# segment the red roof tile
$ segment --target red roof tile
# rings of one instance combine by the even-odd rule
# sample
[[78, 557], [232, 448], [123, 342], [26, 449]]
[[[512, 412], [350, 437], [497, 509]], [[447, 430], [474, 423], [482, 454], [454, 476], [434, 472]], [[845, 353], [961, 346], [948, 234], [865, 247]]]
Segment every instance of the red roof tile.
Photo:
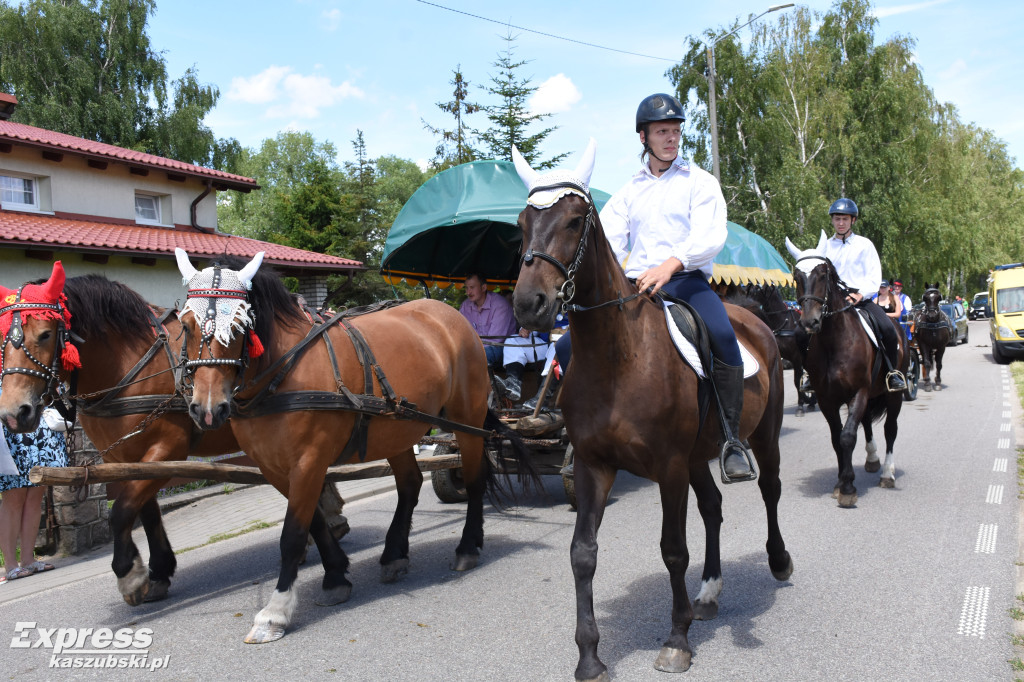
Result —
[[183, 248], [191, 256], [203, 258], [229, 254], [250, 258], [260, 251], [266, 251], [265, 261], [277, 266], [327, 270], [363, 270], [362, 262], [222, 233], [213, 234], [156, 227], [124, 225], [58, 218], [52, 216], [0, 211], [0, 246], [17, 246], [22, 248], [63, 249], [101, 253], [119, 253], [144, 256], [173, 256], [175, 247]]
[[25, 143], [40, 147], [57, 149], [70, 153], [75, 153], [92, 158], [102, 158], [119, 161], [132, 165], [160, 169], [218, 180], [231, 189], [250, 190], [260, 188], [254, 179], [132, 150], [6, 120], [0, 120], [0, 141], [10, 141], [14, 143]]

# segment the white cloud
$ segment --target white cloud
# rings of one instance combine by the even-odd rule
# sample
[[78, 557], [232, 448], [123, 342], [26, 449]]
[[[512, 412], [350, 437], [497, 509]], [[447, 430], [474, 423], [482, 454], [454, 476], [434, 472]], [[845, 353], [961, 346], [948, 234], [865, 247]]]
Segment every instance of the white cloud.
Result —
[[342, 14], [339, 9], [335, 8], [336, 9], [326, 10], [321, 14], [326, 20], [327, 24], [323, 27], [328, 31], [335, 31], [340, 24]]
[[332, 85], [330, 77], [317, 74], [306, 75], [294, 73], [292, 67], [270, 66], [262, 72], [248, 78], [238, 77], [233, 79], [226, 99], [255, 104], [270, 104], [265, 113], [266, 117], [279, 118], [311, 119], [319, 117], [321, 109], [328, 108], [346, 98], [361, 98], [365, 95], [359, 88], [346, 81], [338, 85]]
[[582, 97], [579, 89], [575, 86], [570, 78], [561, 73], [548, 79], [540, 85], [531, 97], [528, 103], [530, 111], [535, 114], [547, 114], [565, 112], [570, 110], [573, 104], [577, 103]]
[[897, 15], [925, 9], [938, 5], [947, 3], [950, 0], [928, 0], [930, 1], [887, 7], [876, 7], [874, 13], [875, 17], [880, 19]]
[[939, 73], [939, 77], [944, 81], [947, 81], [955, 79], [965, 74], [968, 69], [966, 62], [961, 58], [957, 58], [949, 67], [949, 68]]

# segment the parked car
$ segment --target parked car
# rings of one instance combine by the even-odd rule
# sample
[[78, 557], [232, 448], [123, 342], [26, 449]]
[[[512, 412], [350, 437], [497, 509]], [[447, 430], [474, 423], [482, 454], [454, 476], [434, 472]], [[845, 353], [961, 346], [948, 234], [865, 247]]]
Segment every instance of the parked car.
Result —
[[968, 316], [960, 302], [940, 302], [939, 307], [949, 318], [953, 324], [953, 331], [949, 345], [955, 346], [960, 343], [968, 343]]
[[975, 294], [972, 301], [969, 306], [968, 311], [968, 320], [984, 319], [986, 317], [985, 308], [987, 306], [989, 298], [987, 292], [980, 292]]
[[1015, 263], [994, 267], [990, 275], [989, 301], [986, 312], [990, 320], [990, 336], [993, 358], [998, 364], [1007, 364], [1016, 358], [1024, 358], [1024, 263]]

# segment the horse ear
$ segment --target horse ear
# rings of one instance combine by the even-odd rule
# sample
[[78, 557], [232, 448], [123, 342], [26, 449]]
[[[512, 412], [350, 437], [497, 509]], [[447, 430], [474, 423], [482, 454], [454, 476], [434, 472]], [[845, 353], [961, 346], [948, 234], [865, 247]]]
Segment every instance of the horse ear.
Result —
[[63, 291], [66, 276], [61, 261], [57, 260], [54, 264], [50, 278], [41, 287], [46, 300], [54, 302], [58, 300]]
[[513, 144], [512, 151], [513, 161], [517, 172], [522, 181], [527, 188], [529, 190], [540, 175], [540, 173], [532, 169], [527, 161], [520, 153], [517, 148]]
[[819, 254], [824, 254], [827, 243], [827, 237], [823, 229], [820, 234], [819, 241], [816, 248]]
[[787, 249], [794, 258], [798, 259], [802, 257], [802, 251], [796, 247], [787, 236], [785, 239], [785, 242]]
[[575, 176], [581, 179], [589, 189], [590, 178], [592, 174], [596, 155], [596, 141], [592, 136], [574, 173]]
[[187, 285], [198, 272], [192, 265], [186, 252], [180, 248], [175, 248], [175, 255], [179, 270], [183, 277], [183, 283]]
[[251, 288], [251, 282], [259, 268], [263, 260], [265, 253], [264, 251], [259, 251], [254, 257], [238, 274], [239, 279], [246, 288]]

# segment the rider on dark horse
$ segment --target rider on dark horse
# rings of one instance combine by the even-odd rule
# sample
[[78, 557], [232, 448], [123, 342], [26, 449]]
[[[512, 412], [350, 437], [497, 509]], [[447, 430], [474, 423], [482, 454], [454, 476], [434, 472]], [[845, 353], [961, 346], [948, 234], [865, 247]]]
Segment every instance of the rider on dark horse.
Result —
[[881, 332], [885, 359], [888, 365], [887, 386], [890, 393], [906, 390], [906, 380], [898, 369], [899, 345], [897, 330], [883, 309], [872, 300], [865, 298], [864, 292], [873, 292], [878, 290], [882, 280], [880, 260], [876, 248], [869, 238], [853, 233], [852, 227], [859, 215], [858, 207], [850, 198], [839, 198], [831, 206], [829, 211], [835, 235], [826, 241], [822, 254], [832, 262], [840, 279], [849, 287], [847, 300], [870, 315]]
[[722, 301], [709, 284], [714, 258], [724, 246], [727, 237], [726, 206], [719, 183], [711, 174], [678, 156], [683, 110], [678, 100], [669, 94], [654, 94], [641, 101], [636, 116], [636, 130], [643, 146], [642, 167], [627, 184], [610, 198], [600, 215], [605, 234], [619, 262], [626, 261], [625, 270], [628, 277], [635, 280], [640, 291], [662, 292], [690, 304], [702, 318], [710, 334], [714, 357], [712, 376], [726, 421], [722, 426], [724, 447], [719, 450], [727, 482], [753, 480], [746, 447], [737, 439], [743, 403], [743, 365], [738, 343]]

